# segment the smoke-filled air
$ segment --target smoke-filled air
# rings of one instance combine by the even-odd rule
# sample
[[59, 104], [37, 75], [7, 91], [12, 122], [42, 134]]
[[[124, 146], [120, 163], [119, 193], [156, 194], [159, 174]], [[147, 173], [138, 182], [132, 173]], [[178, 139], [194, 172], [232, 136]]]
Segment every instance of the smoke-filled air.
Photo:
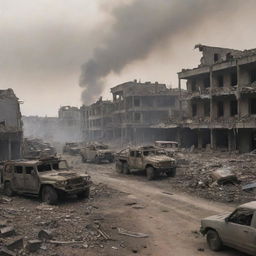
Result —
[[165, 40], [169, 40], [171, 37], [187, 30], [199, 22], [202, 22], [212, 16], [216, 17], [222, 12], [232, 12], [233, 8], [238, 8], [242, 1], [238, 0], [192, 0], [175, 0], [171, 1], [161, 0], [136, 0], [130, 3], [124, 3], [111, 11], [111, 15], [113, 19], [113, 24], [112, 28], [101, 45], [95, 47], [92, 58], [85, 62], [81, 67], [80, 86], [84, 88], [82, 95], [82, 100], [84, 104], [88, 105], [97, 99], [104, 89], [104, 82], [107, 76], [111, 73], [120, 73], [124, 67], [134, 61], [146, 58], [150, 54], [152, 50]]

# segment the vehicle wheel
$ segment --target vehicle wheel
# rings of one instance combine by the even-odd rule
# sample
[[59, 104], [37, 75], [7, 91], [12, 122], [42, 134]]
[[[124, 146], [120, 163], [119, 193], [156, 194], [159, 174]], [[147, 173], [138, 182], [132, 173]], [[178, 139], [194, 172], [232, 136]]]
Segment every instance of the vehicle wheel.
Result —
[[123, 173], [123, 163], [118, 161], [117, 163], [116, 161], [116, 171], [119, 173]]
[[9, 197], [13, 196], [14, 195], [14, 191], [13, 190], [10, 182], [5, 182], [4, 187], [4, 194]]
[[90, 194], [90, 188], [85, 188], [87, 189], [77, 194], [77, 197], [81, 199], [88, 198], [89, 198]]
[[166, 175], [169, 177], [175, 177], [176, 175], [176, 168], [172, 168], [166, 172]]
[[129, 173], [130, 175], [130, 171], [128, 163], [123, 163], [123, 173], [128, 175]]
[[213, 230], [209, 230], [207, 233], [207, 242], [210, 249], [214, 251], [218, 251], [222, 249], [222, 242], [217, 232]]
[[146, 173], [148, 180], [152, 180], [155, 179], [156, 175], [155, 173], [155, 169], [152, 167], [150, 166], [146, 168]]
[[52, 205], [57, 203], [58, 199], [58, 194], [57, 192], [53, 187], [49, 186], [44, 186], [42, 190], [42, 201], [47, 203], [48, 204]]

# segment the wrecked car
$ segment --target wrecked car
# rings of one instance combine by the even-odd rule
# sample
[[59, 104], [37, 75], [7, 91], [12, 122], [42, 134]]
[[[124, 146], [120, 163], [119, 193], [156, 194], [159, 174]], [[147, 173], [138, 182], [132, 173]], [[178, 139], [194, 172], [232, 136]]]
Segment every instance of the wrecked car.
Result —
[[226, 213], [218, 215], [211, 216], [206, 218], [201, 221], [201, 228], [200, 230], [203, 235], [206, 235], [207, 242], [211, 250], [218, 251], [222, 249], [224, 245], [229, 246], [238, 250], [246, 253], [252, 255], [256, 255], [256, 201], [252, 201], [252, 202], [244, 204], [238, 207], [231, 213]]
[[15, 194], [28, 194], [38, 196], [40, 196], [43, 201], [49, 204], [56, 204], [59, 198], [66, 195], [76, 195], [80, 198], [85, 198], [89, 197], [91, 181], [90, 175], [84, 174], [79, 174], [68, 166], [67, 161], [57, 158], [47, 158], [49, 159], [30, 160], [8, 161], [4, 164], [2, 171], [2, 183], [4, 188], [4, 192], [7, 196], [11, 196]]
[[114, 152], [111, 150], [110, 150], [108, 146], [103, 144], [91, 144], [86, 147], [82, 149], [81, 150], [80, 154], [84, 163], [88, 161], [88, 160], [98, 164], [104, 161], [107, 161], [111, 163], [114, 161]]
[[65, 144], [63, 148], [63, 154], [67, 153], [66, 154], [74, 155], [78, 155], [80, 154], [81, 146], [80, 148], [79, 143], [72, 142], [70, 143], [65, 143]]
[[164, 149], [167, 153], [170, 156], [174, 156], [174, 153], [177, 152], [178, 152], [179, 147], [178, 142], [174, 141], [155, 141], [155, 146], [161, 149]]
[[165, 152], [153, 146], [147, 146], [141, 147], [131, 148], [125, 149], [116, 154], [116, 170], [120, 173], [129, 174], [131, 171], [142, 170], [146, 171], [146, 175], [149, 180], [155, 179], [159, 174], [164, 173], [169, 177], [174, 177], [176, 174], [176, 163], [175, 159], [171, 158], [172, 157], [167, 156]]

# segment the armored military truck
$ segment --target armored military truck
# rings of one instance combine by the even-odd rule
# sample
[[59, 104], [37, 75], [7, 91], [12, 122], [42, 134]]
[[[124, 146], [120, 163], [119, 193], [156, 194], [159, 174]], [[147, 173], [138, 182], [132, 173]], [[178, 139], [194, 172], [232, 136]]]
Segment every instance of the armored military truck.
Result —
[[110, 150], [108, 146], [103, 144], [90, 144], [85, 147], [86, 148], [81, 149], [81, 152], [80, 152], [82, 159], [83, 162], [87, 162], [88, 160], [97, 164], [98, 164], [104, 161], [107, 161], [111, 163], [114, 161], [114, 151]]
[[78, 155], [80, 154], [81, 146], [80, 148], [79, 143], [73, 142], [69, 143], [65, 143], [65, 144], [63, 148], [63, 153], [69, 154], [72, 155]]
[[116, 154], [116, 168], [117, 172], [126, 174], [130, 174], [131, 171], [145, 170], [147, 178], [150, 180], [154, 179], [162, 173], [166, 173], [165, 174], [170, 177], [174, 177], [176, 174], [176, 163], [175, 159], [168, 156], [164, 150], [160, 150], [153, 146], [146, 146], [142, 147], [129, 148], [125, 149]]
[[91, 181], [90, 175], [84, 174], [79, 174], [75, 171], [70, 169], [66, 161], [58, 158], [47, 158], [49, 159], [29, 160], [9, 161], [5, 162], [2, 169], [1, 182], [4, 188], [4, 192], [7, 196], [11, 196], [15, 194], [28, 194], [38, 196], [40, 196], [43, 201], [49, 204], [56, 204], [61, 196], [75, 194], [80, 198], [84, 198], [89, 197]]

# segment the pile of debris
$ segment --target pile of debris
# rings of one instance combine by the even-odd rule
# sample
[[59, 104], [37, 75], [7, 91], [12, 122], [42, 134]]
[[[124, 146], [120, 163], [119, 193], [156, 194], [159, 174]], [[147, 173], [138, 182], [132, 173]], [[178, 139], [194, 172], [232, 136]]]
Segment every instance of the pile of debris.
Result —
[[27, 159], [33, 159], [42, 158], [51, 157], [56, 155], [56, 149], [48, 143], [43, 142], [43, 140], [39, 139], [31, 139], [25, 138], [23, 142], [23, 157]]
[[243, 155], [224, 153], [202, 152], [204, 153], [180, 153], [179, 156], [181, 165], [177, 173], [178, 174], [176, 178], [169, 181], [172, 185], [172, 186], [189, 192], [208, 199], [225, 202], [232, 202], [241, 203], [253, 200], [256, 198], [256, 177], [255, 173], [256, 157], [252, 154], [243, 154]]

